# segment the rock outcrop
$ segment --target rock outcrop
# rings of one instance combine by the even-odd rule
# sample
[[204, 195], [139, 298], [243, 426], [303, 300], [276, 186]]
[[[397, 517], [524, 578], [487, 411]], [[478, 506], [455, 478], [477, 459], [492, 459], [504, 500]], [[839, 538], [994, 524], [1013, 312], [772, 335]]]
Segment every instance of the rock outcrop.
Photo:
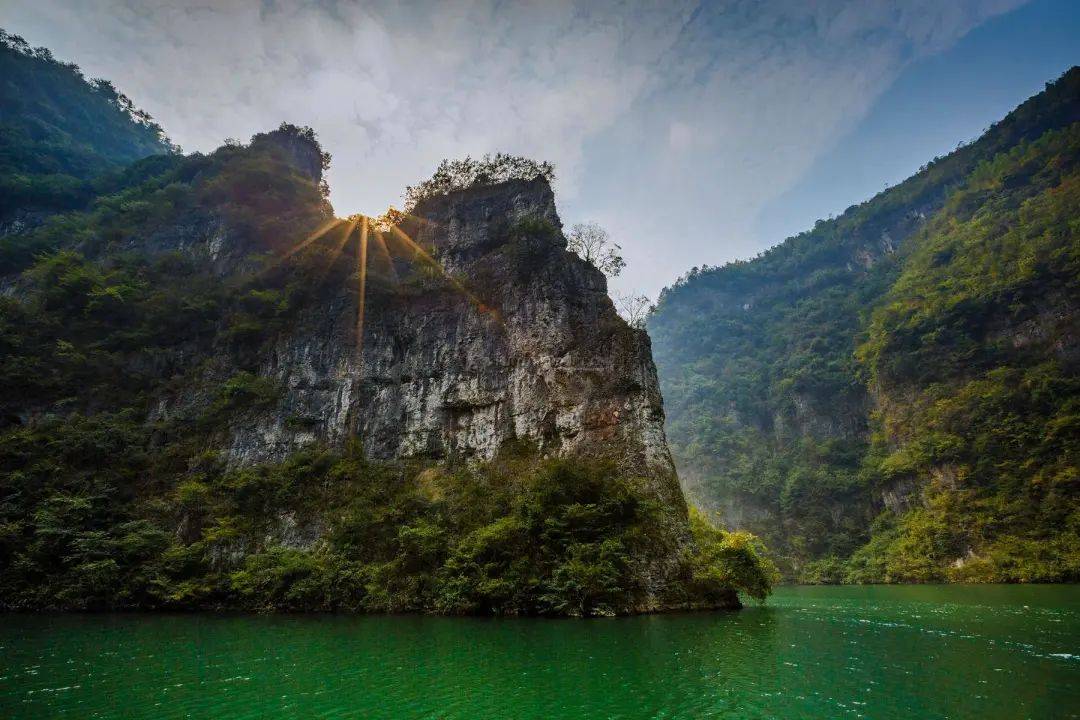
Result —
[[[229, 456], [241, 463], [277, 460], [314, 441], [336, 446], [356, 437], [370, 458], [491, 459], [507, 441], [526, 441], [546, 454], [608, 456], [632, 472], [655, 479], [664, 498], [682, 504], [664, 434], [662, 403], [647, 333], [631, 328], [618, 316], [607, 294], [604, 274], [567, 250], [550, 185], [543, 178], [464, 190], [424, 202], [396, 228], [372, 236], [362, 338], [358, 336], [356, 283], [334, 285], [267, 357], [260, 374], [278, 380], [285, 389], [279, 403], [234, 426]], [[439, 265], [425, 264], [428, 277], [401, 279], [425, 259], [405, 238], [409, 238]]]

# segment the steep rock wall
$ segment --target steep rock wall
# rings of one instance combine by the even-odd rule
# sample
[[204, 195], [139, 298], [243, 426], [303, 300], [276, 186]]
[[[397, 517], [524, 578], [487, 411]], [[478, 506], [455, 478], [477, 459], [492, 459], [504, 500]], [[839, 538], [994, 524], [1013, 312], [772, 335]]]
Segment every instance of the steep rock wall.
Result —
[[[610, 457], [630, 471], [655, 479], [657, 492], [683, 507], [663, 430], [663, 409], [648, 336], [621, 321], [608, 297], [604, 275], [568, 251], [548, 183], [540, 178], [466, 190], [425, 201], [399, 227], [371, 240], [361, 347], [358, 341], [356, 277], [327, 285], [320, 299], [278, 344], [259, 372], [282, 383], [281, 401], [233, 425], [229, 453], [234, 462], [274, 461], [314, 441], [337, 446], [356, 437], [369, 457], [384, 459], [413, 457], [491, 459], [507, 441], [527, 441], [548, 455], [585, 454]], [[441, 270], [423, 260], [405, 236], [435, 259]]]

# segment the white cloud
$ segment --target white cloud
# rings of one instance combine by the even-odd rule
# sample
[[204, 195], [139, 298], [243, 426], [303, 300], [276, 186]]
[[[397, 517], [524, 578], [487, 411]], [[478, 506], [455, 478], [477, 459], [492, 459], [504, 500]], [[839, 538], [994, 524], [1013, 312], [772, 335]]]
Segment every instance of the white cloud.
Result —
[[336, 207], [343, 211], [377, 211], [398, 198], [403, 187], [429, 173], [441, 157], [502, 150], [540, 156], [556, 161], [567, 192], [574, 192], [584, 140], [626, 113], [649, 79], [649, 69], [681, 25], [675, 12], [655, 13], [649, 41], [626, 47], [636, 34], [626, 28], [631, 19], [612, 15], [594, 16], [571, 3], [522, 3], [480, 2], [403, 6], [396, 3], [348, 4], [226, 2], [208, 5], [120, 0], [104, 4], [28, 3], [15, 13], [15, 30], [54, 47], [58, 55], [72, 57], [91, 73], [108, 76], [155, 116], [184, 148], [209, 150], [228, 137], [244, 137], [284, 120], [313, 125], [336, 160], [330, 178]]
[[919, 0], [719, 2], [473, 1], [447, 3], [231, 1], [196, 4], [163, 0], [113, 0], [83, 4], [54, 0], [14, 0], [5, 12], [7, 28], [80, 64], [91, 75], [108, 77], [159, 120], [173, 138], [189, 150], [211, 150], [227, 137], [245, 138], [285, 120], [313, 126], [334, 158], [330, 180], [338, 212], [377, 212], [398, 201], [403, 187], [426, 176], [441, 158], [500, 151], [531, 155], [557, 163], [560, 203], [568, 222], [592, 218], [606, 223], [623, 245], [630, 264], [623, 286], [653, 293], [691, 265], [718, 262], [757, 250], [750, 228], [758, 210], [794, 183], [824, 149], [860, 118], [908, 61], [945, 48], [985, 19], [1025, 0]]
[[675, 120], [669, 125], [668, 134], [668, 142], [669, 146], [673, 152], [680, 153], [689, 149], [694, 145], [696, 137], [696, 130], [686, 123], [681, 121]]

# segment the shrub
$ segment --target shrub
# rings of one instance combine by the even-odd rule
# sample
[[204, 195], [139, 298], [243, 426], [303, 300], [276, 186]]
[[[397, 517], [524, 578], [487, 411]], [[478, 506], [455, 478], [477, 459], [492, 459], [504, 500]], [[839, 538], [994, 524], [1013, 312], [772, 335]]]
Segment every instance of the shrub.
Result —
[[767, 558], [759, 541], [751, 534], [744, 532], [727, 532], [717, 527], [697, 508], [691, 507], [689, 520], [693, 543], [688, 552], [687, 561], [691, 576], [692, 592], [706, 600], [722, 599], [725, 593], [733, 589], [742, 592], [759, 601], [764, 601], [771, 592], [773, 585], [779, 581], [779, 574], [774, 564]]

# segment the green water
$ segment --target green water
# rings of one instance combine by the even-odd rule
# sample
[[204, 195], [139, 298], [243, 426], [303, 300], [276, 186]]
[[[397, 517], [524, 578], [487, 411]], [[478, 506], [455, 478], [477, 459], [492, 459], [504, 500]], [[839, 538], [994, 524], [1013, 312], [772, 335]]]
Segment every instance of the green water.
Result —
[[750, 607], [742, 611], [592, 620], [506, 620], [405, 617], [178, 615], [0, 615], [0, 718], [821, 718], [1067, 718], [1080, 716], [1080, 586], [916, 587], [781, 588], [766, 607]]

